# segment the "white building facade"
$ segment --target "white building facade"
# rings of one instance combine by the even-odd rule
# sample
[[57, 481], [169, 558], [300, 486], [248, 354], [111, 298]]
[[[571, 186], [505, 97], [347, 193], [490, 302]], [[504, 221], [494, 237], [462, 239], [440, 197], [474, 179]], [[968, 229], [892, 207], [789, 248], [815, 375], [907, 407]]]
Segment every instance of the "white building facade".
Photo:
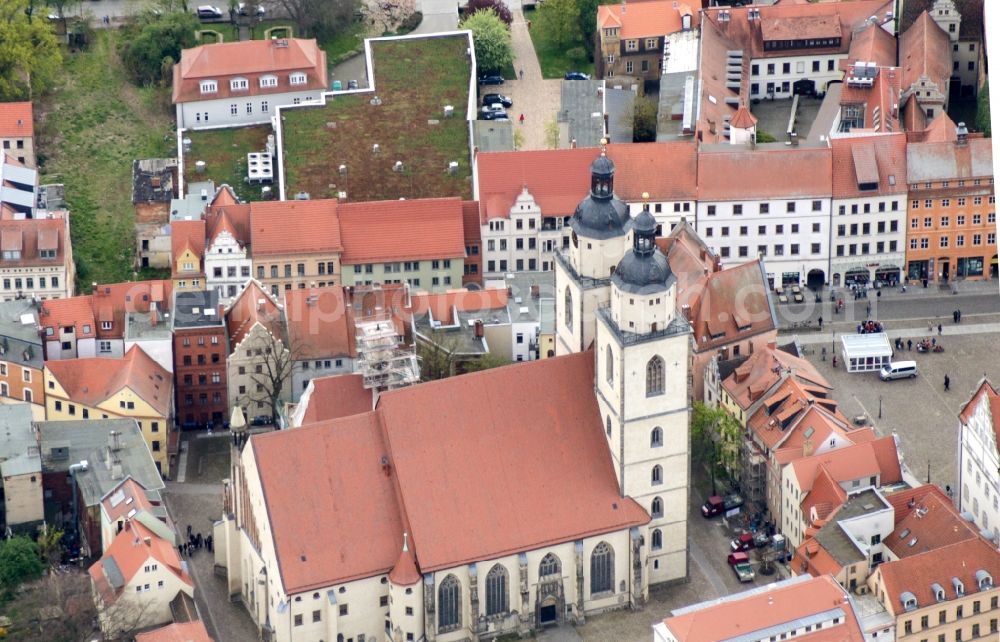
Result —
[[205, 255], [206, 286], [210, 289], [214, 289], [218, 292], [220, 302], [227, 305], [245, 286], [251, 276], [252, 260], [248, 255], [247, 248], [243, 247], [235, 237], [230, 229], [223, 227], [211, 241]]
[[958, 510], [964, 513], [970, 513], [983, 533], [996, 542], [1000, 526], [1000, 452], [998, 448], [998, 436], [1000, 428], [1000, 396], [988, 381], [983, 380], [974, 396], [965, 406], [960, 414], [959, 433]]

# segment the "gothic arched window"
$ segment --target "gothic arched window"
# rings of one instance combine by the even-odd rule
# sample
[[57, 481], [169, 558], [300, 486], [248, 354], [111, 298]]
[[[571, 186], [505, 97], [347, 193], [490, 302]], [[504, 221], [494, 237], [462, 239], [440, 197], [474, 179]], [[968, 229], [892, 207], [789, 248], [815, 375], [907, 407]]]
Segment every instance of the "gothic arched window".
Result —
[[658, 550], [662, 548], [662, 533], [660, 529], [654, 529], [651, 536], [652, 542], [651, 546], [653, 550]]
[[658, 356], [653, 356], [646, 365], [646, 392], [647, 396], [662, 394], [664, 391], [664, 364], [663, 359]]
[[438, 629], [450, 629], [460, 625], [461, 584], [457, 578], [453, 575], [448, 575], [439, 586], [438, 595], [439, 608], [438, 609]]
[[591, 595], [604, 592], [612, 591], [614, 586], [614, 552], [610, 545], [605, 542], [601, 542], [594, 549], [591, 556], [590, 581]]
[[655, 427], [651, 432], [650, 443], [652, 447], [661, 447], [663, 444], [663, 430], [659, 427]]
[[544, 578], [550, 576], [561, 574], [561, 563], [558, 557], [551, 553], [547, 553], [543, 558], [539, 566], [539, 574], [540, 578]]
[[606, 364], [606, 379], [609, 384], [613, 384], [614, 374], [614, 356], [610, 344], [606, 346], [606, 354], [605, 358]]
[[508, 591], [508, 573], [505, 567], [499, 564], [497, 564], [492, 567], [487, 576], [486, 583], [486, 615], [491, 616], [505, 613], [509, 610]]
[[651, 482], [654, 486], [662, 483], [662, 467], [659, 465], [655, 465], [652, 470], [651, 477]]
[[606, 433], [609, 438], [611, 435], [612, 429], [612, 425], [610, 416], [606, 416]]
[[662, 499], [658, 496], [653, 499], [651, 506], [651, 516], [655, 518], [663, 517], [663, 508]]

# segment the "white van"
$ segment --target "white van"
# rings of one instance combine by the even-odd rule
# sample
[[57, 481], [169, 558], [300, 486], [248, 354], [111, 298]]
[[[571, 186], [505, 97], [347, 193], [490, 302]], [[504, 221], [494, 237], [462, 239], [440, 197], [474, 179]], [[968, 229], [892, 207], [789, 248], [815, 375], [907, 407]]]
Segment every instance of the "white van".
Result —
[[881, 370], [879, 375], [881, 380], [886, 381], [905, 378], [912, 378], [918, 375], [917, 366], [915, 361], [898, 361], [885, 366]]

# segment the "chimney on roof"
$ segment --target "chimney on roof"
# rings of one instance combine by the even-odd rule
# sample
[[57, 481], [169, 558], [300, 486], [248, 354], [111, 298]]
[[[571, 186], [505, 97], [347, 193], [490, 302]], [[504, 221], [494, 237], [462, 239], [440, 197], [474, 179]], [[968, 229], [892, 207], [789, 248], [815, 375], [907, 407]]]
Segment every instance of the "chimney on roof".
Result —
[[573, 149], [577, 148], [577, 141], [575, 138], [570, 140], [570, 148]]
[[476, 338], [483, 338], [484, 334], [484, 325], [482, 320], [476, 320], [474, 324], [474, 334]]
[[957, 145], [963, 146], [967, 144], [968, 136], [968, 130], [966, 126], [965, 122], [958, 122], [956, 129]]
[[146, 546], [149, 547], [151, 546], [151, 538], [149, 537], [145, 537], [144, 539], [143, 537], [143, 541]]
[[540, 298], [540, 286], [536, 284], [535, 285], [531, 285], [530, 289], [532, 299], [536, 299]]

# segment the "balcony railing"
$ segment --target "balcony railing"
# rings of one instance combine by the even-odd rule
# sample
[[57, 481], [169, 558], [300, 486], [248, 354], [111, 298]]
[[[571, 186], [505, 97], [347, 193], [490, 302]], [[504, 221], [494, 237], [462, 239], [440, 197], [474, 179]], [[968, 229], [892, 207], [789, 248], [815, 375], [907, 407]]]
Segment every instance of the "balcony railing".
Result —
[[609, 303], [602, 303], [597, 310], [597, 316], [601, 319], [622, 345], [636, 345], [666, 337], [690, 334], [692, 331], [690, 326], [683, 318], [679, 317], [667, 325], [664, 329], [640, 334], [621, 330], [612, 318]]

